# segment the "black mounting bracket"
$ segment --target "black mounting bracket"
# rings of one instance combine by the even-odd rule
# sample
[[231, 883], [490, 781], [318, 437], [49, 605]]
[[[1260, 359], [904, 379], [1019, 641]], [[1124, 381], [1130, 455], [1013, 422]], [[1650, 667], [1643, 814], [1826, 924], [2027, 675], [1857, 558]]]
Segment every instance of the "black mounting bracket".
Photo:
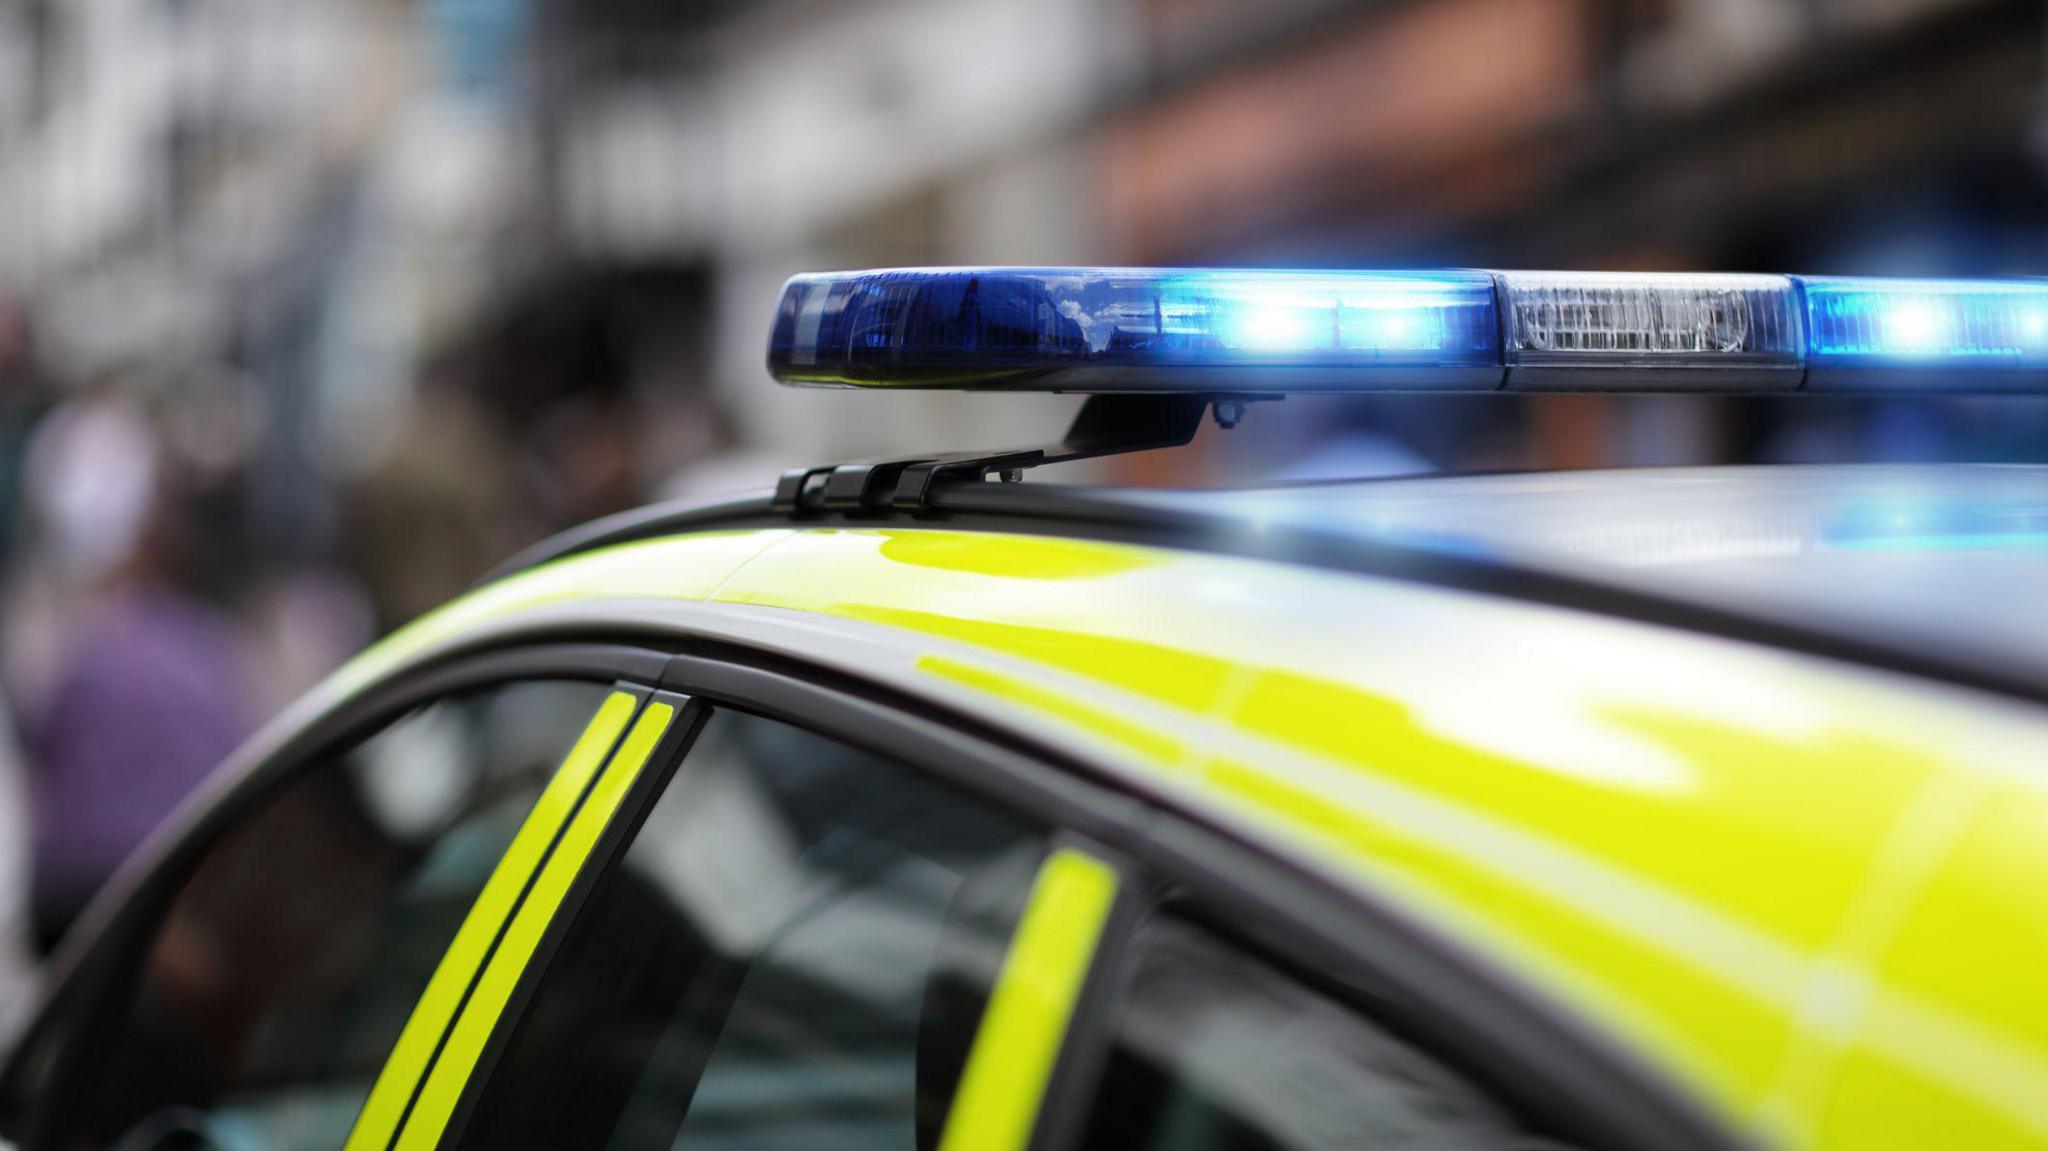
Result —
[[1219, 405], [1219, 421], [1234, 425], [1242, 399], [1174, 394], [1099, 394], [1090, 396], [1059, 443], [1004, 451], [974, 451], [818, 466], [785, 471], [778, 483], [773, 505], [778, 512], [793, 513], [808, 510], [852, 512], [893, 509], [915, 513], [929, 512], [931, 492], [943, 482], [980, 481], [997, 472], [1013, 479], [1023, 468], [1186, 444], [1193, 438], [1210, 403]]

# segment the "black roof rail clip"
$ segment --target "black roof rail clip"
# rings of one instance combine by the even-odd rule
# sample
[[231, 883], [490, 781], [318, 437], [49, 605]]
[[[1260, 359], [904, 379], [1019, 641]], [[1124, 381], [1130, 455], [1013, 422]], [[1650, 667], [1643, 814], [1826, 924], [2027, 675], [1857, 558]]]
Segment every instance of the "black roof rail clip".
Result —
[[797, 515], [807, 511], [876, 512], [892, 510], [921, 514], [931, 511], [931, 494], [945, 482], [979, 481], [996, 472], [1008, 476], [1036, 466], [1182, 445], [1192, 440], [1209, 405], [1242, 403], [1239, 397], [1172, 394], [1091, 394], [1060, 442], [1037, 447], [992, 451], [971, 451], [798, 468], [782, 474], [772, 504], [777, 512]]

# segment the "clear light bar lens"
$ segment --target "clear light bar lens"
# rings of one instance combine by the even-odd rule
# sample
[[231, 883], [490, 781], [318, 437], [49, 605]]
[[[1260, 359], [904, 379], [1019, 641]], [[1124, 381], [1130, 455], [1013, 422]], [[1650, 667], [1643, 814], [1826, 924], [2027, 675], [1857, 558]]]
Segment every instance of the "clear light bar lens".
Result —
[[1795, 290], [1789, 278], [1777, 276], [1511, 272], [1501, 275], [1510, 319], [1507, 346], [1509, 364], [1576, 366], [1666, 365], [1732, 363], [1797, 367], [1802, 357], [1802, 334]]
[[1810, 333], [1809, 359], [1815, 366], [1942, 362], [1990, 367], [2048, 365], [2048, 283], [1840, 278], [1802, 278]]
[[1478, 272], [1299, 272], [1216, 269], [985, 269], [965, 268], [797, 276], [787, 285], [770, 346], [770, 370], [791, 382], [947, 381], [968, 384], [1026, 372], [1060, 373], [1079, 368], [1139, 371], [1161, 368], [1298, 367], [1344, 368], [1498, 366], [1498, 321], [1491, 277]]

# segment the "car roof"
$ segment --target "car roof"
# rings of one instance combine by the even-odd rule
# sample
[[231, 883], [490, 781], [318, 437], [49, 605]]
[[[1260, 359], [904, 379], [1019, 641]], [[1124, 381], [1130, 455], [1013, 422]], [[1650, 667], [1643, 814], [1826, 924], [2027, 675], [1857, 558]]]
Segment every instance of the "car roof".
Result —
[[1112, 539], [1256, 556], [1540, 601], [1805, 651], [2033, 699], [2048, 700], [2048, 604], [2036, 589], [2048, 586], [2048, 467], [2029, 465], [1890, 465], [1703, 467], [1416, 477], [1229, 489], [1144, 489], [1045, 483], [947, 485], [922, 513], [777, 506], [768, 496], [713, 505], [655, 506], [588, 525], [517, 556], [499, 574], [595, 547], [686, 530], [790, 522], [949, 527]]
[[1119, 498], [1375, 542], [1419, 548], [1527, 570], [1544, 571], [1738, 614], [2006, 669], [2048, 684], [2048, 680], [2048, 467], [2021, 465], [1845, 465], [1676, 468], [1490, 475], [1332, 483], [1222, 492], [1121, 493]]
[[[2018, 938], [2039, 926], [2038, 901], [2011, 877], [2037, 865], [2047, 813], [2048, 710], [1835, 661], [1528, 600], [1545, 576], [1494, 554], [1459, 563], [1400, 565], [1456, 549], [1386, 545], [1388, 575], [1343, 569], [1376, 562], [1382, 544], [1328, 552], [1302, 540], [1352, 539], [1324, 528], [1308, 534], [1245, 509], [1176, 511], [1172, 496], [1065, 491], [1043, 484], [960, 484], [936, 518], [776, 511], [764, 501], [619, 521], [555, 547], [568, 553], [455, 601], [350, 665], [356, 681], [454, 642], [501, 643], [508, 634], [628, 634], [674, 628], [698, 649], [811, 667], [1023, 739], [1124, 795], [1218, 829], [1385, 908], [1508, 986], [1531, 988], [1665, 1070], [1744, 1131], [1832, 1122], [1845, 1091], [1889, 1099], [1853, 1115], [1932, 1115], [1977, 1134], [2038, 1111], [2026, 1078], [1973, 1073], [2048, 1036]], [[1159, 533], [1177, 525], [1182, 546], [1135, 545], [1073, 536]], [[1443, 586], [1474, 572], [1502, 574], [1502, 596]], [[1782, 1070], [1810, 1059], [1835, 1071], [1783, 1078]], [[1842, 982], [1862, 990], [1830, 1008]]]

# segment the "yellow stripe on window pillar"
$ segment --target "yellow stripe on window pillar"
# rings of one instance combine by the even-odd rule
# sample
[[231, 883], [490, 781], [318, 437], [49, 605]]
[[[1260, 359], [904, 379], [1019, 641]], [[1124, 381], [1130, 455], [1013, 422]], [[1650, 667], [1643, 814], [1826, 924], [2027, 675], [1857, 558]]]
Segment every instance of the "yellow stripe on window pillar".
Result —
[[1105, 863], [1075, 849], [1058, 849], [1043, 864], [968, 1059], [940, 1146], [940, 1151], [1022, 1151], [1029, 1141], [1049, 1078], [1119, 885], [1115, 871]]
[[518, 909], [435, 1061], [397, 1143], [398, 1151], [429, 1151], [439, 1142], [487, 1042], [548, 927], [609, 822], [676, 715], [674, 706], [656, 701], [645, 709], [608, 767], [598, 779]]
[[521, 892], [630, 721], [639, 703], [634, 694], [613, 692], [603, 702], [519, 828], [464, 919], [397, 1040], [356, 1121], [346, 1144], [346, 1151], [385, 1151], [435, 1050]]

